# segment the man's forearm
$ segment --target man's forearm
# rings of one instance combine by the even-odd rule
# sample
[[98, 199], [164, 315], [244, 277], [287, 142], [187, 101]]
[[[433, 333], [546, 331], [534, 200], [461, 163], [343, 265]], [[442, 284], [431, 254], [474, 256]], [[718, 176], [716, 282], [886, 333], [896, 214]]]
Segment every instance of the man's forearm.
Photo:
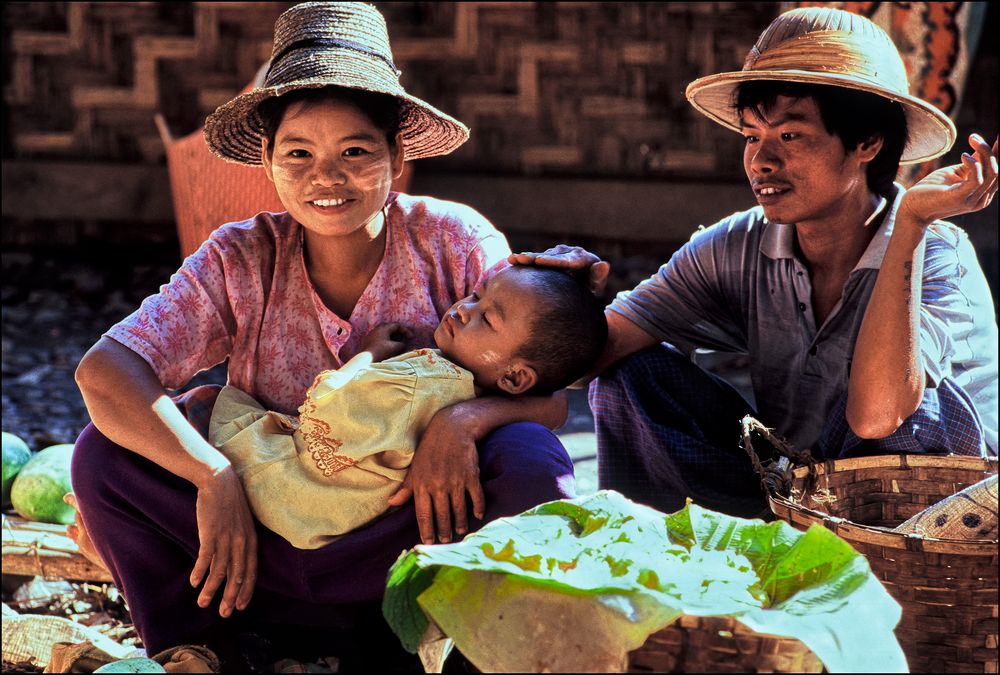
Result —
[[855, 347], [848, 391], [847, 419], [853, 431], [862, 438], [881, 438], [893, 433], [918, 407], [922, 398], [925, 379], [920, 354], [919, 322], [924, 254], [924, 236], [926, 225], [909, 216], [901, 208], [861, 326]]

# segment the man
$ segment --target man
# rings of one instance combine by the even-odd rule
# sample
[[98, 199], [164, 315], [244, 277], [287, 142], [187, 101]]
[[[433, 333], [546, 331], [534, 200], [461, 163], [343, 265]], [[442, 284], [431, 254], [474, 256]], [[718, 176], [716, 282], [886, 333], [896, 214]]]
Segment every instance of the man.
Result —
[[[984, 208], [997, 192], [997, 150], [975, 134], [961, 163], [935, 172], [907, 191], [893, 181], [900, 162], [921, 162], [947, 152], [955, 140], [955, 127], [940, 110], [908, 94], [904, 65], [889, 37], [869, 20], [833, 8], [802, 8], [780, 15], [761, 35], [741, 71], [702, 78], [689, 85], [686, 96], [699, 111], [745, 136], [744, 167], [758, 205], [695, 234], [652, 278], [616, 298], [608, 308], [609, 342], [589, 394], [598, 434], [600, 484], [667, 512], [681, 508], [687, 496], [703, 506], [742, 516], [758, 516], [767, 509], [764, 494], [740, 443], [740, 418], [750, 411], [794, 446], [824, 458], [908, 452], [997, 453], [997, 330], [989, 288], [964, 231], [939, 219]], [[749, 354], [756, 412], [729, 386], [698, 368], [688, 358], [696, 347]], [[598, 286], [607, 277], [608, 265], [580, 248], [560, 246], [543, 254], [515, 254], [510, 260], [589, 271]]]

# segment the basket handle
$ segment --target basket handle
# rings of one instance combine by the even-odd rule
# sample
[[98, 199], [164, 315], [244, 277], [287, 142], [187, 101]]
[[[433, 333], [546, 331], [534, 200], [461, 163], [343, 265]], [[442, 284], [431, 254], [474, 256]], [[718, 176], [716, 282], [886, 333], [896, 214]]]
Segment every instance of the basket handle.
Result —
[[[798, 466], [809, 466], [810, 485], [815, 477], [815, 460], [810, 453], [796, 450], [787, 442], [773, 434], [772, 430], [750, 415], [746, 415], [741, 419], [742, 437], [741, 445], [747, 453], [755, 472], [760, 476], [762, 487], [769, 496], [787, 496], [790, 491], [793, 470]], [[753, 446], [752, 432], [757, 432], [777, 450], [779, 457], [777, 461], [761, 462]]]

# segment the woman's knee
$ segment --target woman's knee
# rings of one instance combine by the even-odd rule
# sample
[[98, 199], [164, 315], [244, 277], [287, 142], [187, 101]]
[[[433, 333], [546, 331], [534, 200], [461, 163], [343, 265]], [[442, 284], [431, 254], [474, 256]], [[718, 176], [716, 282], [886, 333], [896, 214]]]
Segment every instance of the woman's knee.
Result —
[[488, 436], [480, 445], [480, 468], [483, 481], [489, 491], [502, 494], [522, 493], [526, 496], [537, 495], [539, 500], [535, 504], [554, 499], [576, 496], [573, 487], [574, 478], [572, 461], [563, 445], [552, 431], [539, 424], [527, 422], [519, 422], [501, 427]]
[[81, 433], [75, 444], [71, 465], [71, 482], [78, 501], [82, 504], [110, 504], [116, 501], [139, 505], [166, 498], [179, 499], [182, 494], [194, 495], [196, 491], [193, 485], [135, 452], [121, 446], [109, 439], [90, 422]]
[[107, 493], [106, 486], [120, 471], [119, 464], [127, 461], [126, 450], [109, 439], [90, 422], [80, 434], [76, 440], [71, 462], [71, 480], [74, 492], [79, 502], [84, 503]]

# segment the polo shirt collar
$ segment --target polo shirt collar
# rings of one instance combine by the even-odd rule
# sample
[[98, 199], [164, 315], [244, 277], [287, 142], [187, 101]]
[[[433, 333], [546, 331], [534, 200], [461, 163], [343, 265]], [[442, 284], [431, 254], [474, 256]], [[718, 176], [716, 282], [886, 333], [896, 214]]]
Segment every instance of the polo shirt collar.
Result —
[[[889, 210], [875, 235], [862, 256], [853, 270], [866, 269], [879, 269], [884, 258], [893, 229], [895, 220], [905, 189], [898, 183], [894, 183], [894, 194], [888, 206]], [[886, 206], [885, 200], [883, 200], [882, 209]]]
[[[887, 206], [889, 210], [879, 227], [875, 235], [854, 269], [879, 269], [887, 248], [900, 202], [905, 190], [899, 183], [894, 183], [894, 195], [891, 200], [883, 199], [868, 221], [874, 220]], [[787, 223], [772, 223], [765, 220], [766, 225], [762, 233], [760, 252], [771, 259], [795, 259], [795, 226]]]

